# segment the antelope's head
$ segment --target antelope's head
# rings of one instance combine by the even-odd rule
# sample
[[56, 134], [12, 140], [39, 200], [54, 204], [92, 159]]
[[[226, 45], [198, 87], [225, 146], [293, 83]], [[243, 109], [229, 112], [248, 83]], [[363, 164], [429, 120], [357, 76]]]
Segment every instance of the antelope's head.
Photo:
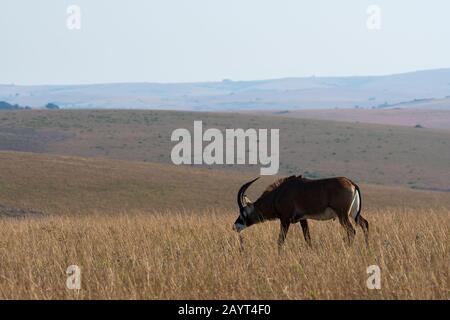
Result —
[[244, 184], [240, 189], [237, 195], [237, 201], [239, 208], [240, 212], [239, 216], [235, 222], [233, 226], [233, 230], [240, 232], [255, 223], [259, 222], [259, 218], [255, 211], [255, 206], [246, 195], [245, 193], [248, 187], [254, 182], [260, 178], [258, 177], [251, 181]]

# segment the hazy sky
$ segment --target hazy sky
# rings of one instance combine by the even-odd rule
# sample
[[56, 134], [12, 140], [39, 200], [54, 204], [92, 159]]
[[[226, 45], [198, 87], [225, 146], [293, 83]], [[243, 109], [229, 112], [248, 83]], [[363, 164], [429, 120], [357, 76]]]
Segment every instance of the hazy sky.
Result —
[[[0, 84], [52, 84], [118, 82], [166, 82], [211, 81], [224, 79], [243, 80], [303, 76], [387, 74], [424, 69], [450, 67], [450, 0], [380, 0], [376, 1], [356, 0], [332, 1], [270, 0], [40, 0], [0, 0]], [[366, 25], [368, 5], [377, 4], [381, 9], [381, 30], [369, 30]], [[66, 23], [68, 15], [66, 11], [69, 5], [78, 5], [81, 10], [81, 30], [68, 30]]]

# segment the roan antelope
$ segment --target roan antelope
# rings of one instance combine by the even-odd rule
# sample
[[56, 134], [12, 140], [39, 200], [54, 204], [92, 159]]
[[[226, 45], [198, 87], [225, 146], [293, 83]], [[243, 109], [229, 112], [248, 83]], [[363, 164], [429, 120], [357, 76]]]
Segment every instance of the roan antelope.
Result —
[[337, 218], [346, 231], [348, 243], [351, 244], [355, 235], [355, 231], [349, 219], [350, 215], [358, 225], [362, 227], [364, 234], [366, 245], [368, 245], [369, 222], [361, 216], [361, 192], [358, 186], [347, 178], [342, 177], [314, 180], [308, 179], [301, 176], [292, 176], [278, 180], [269, 186], [253, 204], [246, 195], [247, 188], [260, 177], [246, 183], [240, 188], [237, 197], [240, 214], [234, 224], [233, 229], [238, 233], [250, 226], [268, 220], [280, 219], [280, 232], [278, 242], [279, 251], [283, 245], [291, 223], [300, 223], [306, 243], [311, 247], [311, 240], [307, 219], [326, 220]]

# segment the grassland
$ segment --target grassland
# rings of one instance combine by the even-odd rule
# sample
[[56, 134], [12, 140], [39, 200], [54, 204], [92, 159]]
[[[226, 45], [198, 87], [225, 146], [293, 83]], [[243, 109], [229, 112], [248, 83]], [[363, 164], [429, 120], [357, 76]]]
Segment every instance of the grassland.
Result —
[[[70, 110], [48, 111], [29, 110], [20, 112], [14, 111], [0, 112], [0, 150], [27, 151], [46, 153], [138, 161], [157, 163], [171, 163], [170, 152], [175, 143], [170, 142], [171, 132], [177, 128], [187, 128], [192, 130], [193, 120], [203, 120], [204, 128], [280, 128], [280, 174], [303, 174], [312, 178], [340, 175], [350, 176], [354, 180], [377, 184], [405, 186], [412, 188], [449, 190], [450, 172], [450, 134], [449, 130], [418, 129], [407, 127], [351, 123], [249, 115], [232, 114], [156, 111], [96, 110]], [[250, 174], [259, 172], [259, 166], [214, 166], [215, 171], [219, 168], [245, 171]]]
[[[222, 114], [140, 111], [26, 111], [0, 112], [0, 173], [0, 299], [273, 299], [450, 299], [450, 192], [423, 191], [416, 188], [449, 189], [449, 169], [448, 136], [445, 131], [371, 125]], [[256, 175], [257, 168], [215, 168], [173, 165], [169, 163], [170, 133], [178, 127], [190, 128], [196, 119], [204, 120], [205, 127], [281, 128], [281, 174], [304, 174], [310, 177], [345, 175], [359, 183], [363, 194], [363, 214], [371, 225], [370, 248], [366, 248], [359, 228], [355, 243], [350, 247], [345, 246], [343, 230], [337, 221], [310, 222], [314, 248], [308, 248], [298, 227], [291, 227], [283, 254], [279, 256], [275, 247], [279, 224], [270, 222], [244, 230], [244, 251], [240, 250], [239, 241], [231, 226], [237, 215], [235, 196], [240, 185]], [[66, 289], [66, 270], [69, 265], [78, 265], [83, 273], [81, 290]], [[375, 264], [381, 267], [381, 290], [368, 290], [366, 268]], [[250, 197], [255, 198], [277, 177], [264, 177], [248, 190]], [[11, 212], [27, 212], [26, 216], [2, 217], [3, 206]], [[44, 214], [33, 214], [33, 209]]]
[[[337, 221], [311, 223], [313, 249], [305, 245], [299, 228], [291, 228], [283, 254], [278, 255], [276, 249], [277, 224], [272, 222], [259, 225], [244, 231], [244, 251], [240, 251], [237, 235], [230, 228], [235, 216], [233, 212], [219, 212], [175, 211], [168, 215], [133, 214], [108, 216], [56, 216], [40, 219], [0, 219], [0, 299], [257, 299], [450, 299], [449, 253], [450, 249], [450, 217], [448, 208], [440, 210], [372, 210], [365, 213], [371, 224], [370, 250], [366, 248], [359, 228], [354, 244], [349, 248], [343, 241], [344, 235]], [[381, 290], [369, 290], [366, 286], [366, 267], [376, 264], [381, 267]], [[81, 268], [81, 290], [66, 289], [66, 268], [74, 264]]]
[[[236, 210], [236, 193], [240, 186], [255, 176], [233, 171], [226, 171], [129, 161], [29, 153], [0, 151], [0, 204], [12, 207], [36, 209], [50, 215], [105, 214], [142, 212], [151, 213], [185, 209], [203, 212], [209, 209], [224, 210]], [[364, 208], [369, 210], [382, 209], [386, 210], [399, 208], [428, 209], [450, 207], [450, 193], [413, 190], [407, 188], [362, 184]], [[278, 177], [264, 177], [250, 188], [249, 194], [253, 199], [259, 196], [267, 185], [275, 181]]]

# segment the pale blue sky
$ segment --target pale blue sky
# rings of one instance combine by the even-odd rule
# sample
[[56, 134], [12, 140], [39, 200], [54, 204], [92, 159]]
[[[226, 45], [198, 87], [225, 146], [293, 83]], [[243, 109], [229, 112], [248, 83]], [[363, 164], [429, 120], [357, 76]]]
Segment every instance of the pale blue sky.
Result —
[[[0, 84], [67, 84], [113, 82], [167, 82], [212, 81], [224, 79], [242, 80], [305, 76], [325, 76], [386, 74], [426, 69], [450, 67], [450, 0], [381, 0], [377, 1], [357, 0], [333, 1], [329, 0], [130, 0], [0, 0]], [[366, 27], [366, 8], [372, 4], [378, 4], [382, 10], [382, 30], [370, 32]], [[79, 5], [82, 12], [81, 31], [69, 31], [66, 26], [66, 8], [72, 4]]]

